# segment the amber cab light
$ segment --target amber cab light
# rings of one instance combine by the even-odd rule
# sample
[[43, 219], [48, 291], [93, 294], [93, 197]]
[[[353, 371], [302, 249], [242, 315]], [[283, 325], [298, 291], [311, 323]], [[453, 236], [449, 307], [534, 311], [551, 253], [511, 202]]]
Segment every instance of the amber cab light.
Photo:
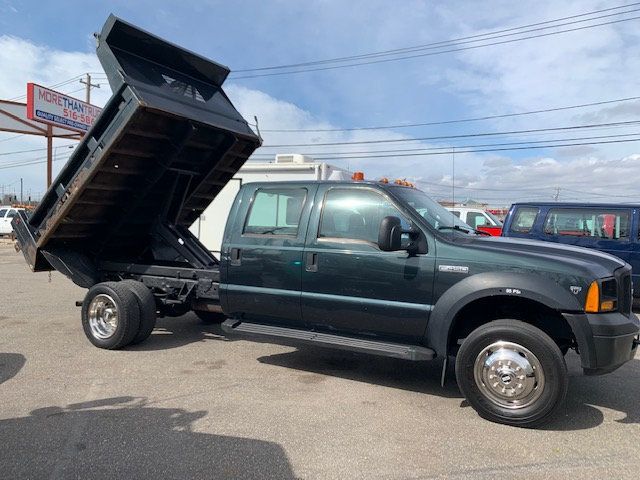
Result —
[[357, 181], [363, 181], [364, 179], [364, 173], [360, 171], [355, 171], [352, 176], [352, 180]]
[[585, 307], [585, 312], [592, 313], [598, 313], [600, 305], [600, 299], [599, 286], [597, 281], [593, 281], [589, 287], [586, 298]]

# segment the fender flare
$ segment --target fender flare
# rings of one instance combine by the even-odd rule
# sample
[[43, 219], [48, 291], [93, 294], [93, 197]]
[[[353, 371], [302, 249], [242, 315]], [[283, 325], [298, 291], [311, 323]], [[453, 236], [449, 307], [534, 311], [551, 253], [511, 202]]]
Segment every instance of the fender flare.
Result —
[[544, 277], [537, 275], [508, 272], [487, 272], [471, 276], [453, 285], [439, 298], [432, 310], [425, 332], [424, 343], [434, 349], [439, 356], [444, 356], [448, 354], [448, 343], [454, 319], [461, 310], [470, 303], [479, 299], [494, 296], [510, 296], [535, 301], [560, 312], [565, 311], [574, 312], [582, 310], [582, 306], [575, 296], [555, 282], [551, 282], [548, 277]]

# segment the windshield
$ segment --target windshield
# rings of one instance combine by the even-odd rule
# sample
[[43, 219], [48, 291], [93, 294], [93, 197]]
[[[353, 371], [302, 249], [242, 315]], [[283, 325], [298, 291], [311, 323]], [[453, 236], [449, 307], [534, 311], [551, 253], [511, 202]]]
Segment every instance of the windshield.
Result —
[[469, 231], [473, 231], [473, 228], [463, 222], [453, 213], [449, 211], [433, 200], [420, 190], [403, 187], [394, 187], [394, 193], [403, 200], [427, 221], [434, 229], [452, 228], [456, 226]]
[[488, 211], [485, 211], [486, 215], [493, 221], [496, 226], [498, 226], [502, 227], [503, 225], [502, 221], [501, 221], [492, 213]]

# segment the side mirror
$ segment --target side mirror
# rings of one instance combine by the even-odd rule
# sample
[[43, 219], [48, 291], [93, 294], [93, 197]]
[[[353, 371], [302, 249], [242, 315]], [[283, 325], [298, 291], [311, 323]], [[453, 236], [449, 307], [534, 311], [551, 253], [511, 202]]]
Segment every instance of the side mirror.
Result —
[[388, 216], [383, 218], [380, 224], [378, 238], [378, 245], [381, 251], [397, 251], [402, 249], [401, 242], [401, 237], [403, 232], [400, 218], [393, 216]]

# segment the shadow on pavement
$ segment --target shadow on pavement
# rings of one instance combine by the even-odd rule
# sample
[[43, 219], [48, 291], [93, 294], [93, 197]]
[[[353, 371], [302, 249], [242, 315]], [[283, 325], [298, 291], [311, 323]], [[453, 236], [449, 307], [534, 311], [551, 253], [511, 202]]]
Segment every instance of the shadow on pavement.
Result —
[[[440, 385], [442, 362], [411, 362], [390, 358], [372, 356], [312, 347], [305, 347], [291, 352], [260, 357], [258, 361], [267, 364], [378, 385], [412, 391], [449, 398], [462, 398], [457, 386], [452, 364], [447, 371], [447, 381], [444, 389]], [[613, 373], [601, 376], [589, 377], [582, 375], [579, 358], [576, 354], [571, 353], [566, 356], [570, 374], [570, 381], [567, 399], [558, 415], [541, 429], [563, 431], [588, 429], [596, 427], [603, 423], [604, 415], [601, 408], [619, 412], [615, 421], [624, 424], [636, 424], [640, 422], [640, 360], [634, 359]], [[459, 406], [463, 408], [470, 407], [464, 399]]]
[[[258, 362], [318, 374], [338, 377], [361, 382], [452, 398], [462, 398], [455, 381], [452, 362], [449, 366], [445, 388], [440, 387], [442, 361], [414, 362], [309, 346], [304, 346], [290, 352], [260, 357]], [[601, 408], [618, 412], [615, 422], [626, 424], [640, 424], [640, 359], [634, 359], [612, 373], [601, 376], [589, 377], [582, 375], [579, 357], [571, 351], [566, 358], [570, 373], [570, 381], [567, 399], [558, 415], [548, 424], [540, 428], [548, 430], [579, 430], [593, 428], [603, 423], [604, 415]], [[222, 341], [234, 341], [225, 336], [218, 325], [204, 325], [193, 313], [182, 317], [159, 319], [156, 330], [146, 342], [129, 348], [133, 350], [155, 350], [179, 347], [191, 343], [213, 340]], [[461, 407], [468, 407], [468, 402], [462, 401]], [[0, 380], [5, 381], [4, 373]]]
[[636, 359], [630, 361], [614, 372], [606, 375], [589, 377], [582, 375], [579, 358], [576, 354], [571, 353], [567, 355], [567, 363], [571, 374], [567, 399], [563, 408], [555, 419], [541, 429], [563, 431], [589, 429], [602, 424], [604, 420], [604, 415], [601, 408], [618, 412], [613, 414], [616, 418], [615, 422], [625, 424], [640, 424], [640, 360]]
[[179, 317], [164, 317], [157, 320], [156, 326], [151, 336], [146, 340], [140, 344], [127, 347], [127, 350], [151, 351], [156, 350], [162, 350], [180, 347], [188, 344], [213, 340], [222, 341], [231, 341], [224, 336], [219, 325], [210, 325], [204, 324], [193, 312]]
[[442, 361], [422, 362], [413, 362], [392, 358], [369, 355], [315, 347], [302, 347], [290, 352], [260, 357], [258, 361], [262, 363], [362, 382], [394, 388], [454, 398], [462, 398], [456, 384], [451, 365], [448, 370], [446, 383], [443, 389], [440, 384], [442, 369]]
[[145, 400], [131, 397], [119, 397], [59, 407], [51, 407], [33, 410], [28, 417], [0, 420], [0, 437], [3, 445], [0, 454], [3, 478], [237, 478], [250, 479], [267, 478], [290, 479], [295, 478], [283, 448], [275, 443], [252, 439], [202, 433], [192, 431], [192, 423], [205, 416], [208, 412], [155, 407], [145, 404]]
[[26, 358], [22, 354], [12, 353], [0, 353], [0, 384], [14, 377], [22, 368], [26, 362]]

